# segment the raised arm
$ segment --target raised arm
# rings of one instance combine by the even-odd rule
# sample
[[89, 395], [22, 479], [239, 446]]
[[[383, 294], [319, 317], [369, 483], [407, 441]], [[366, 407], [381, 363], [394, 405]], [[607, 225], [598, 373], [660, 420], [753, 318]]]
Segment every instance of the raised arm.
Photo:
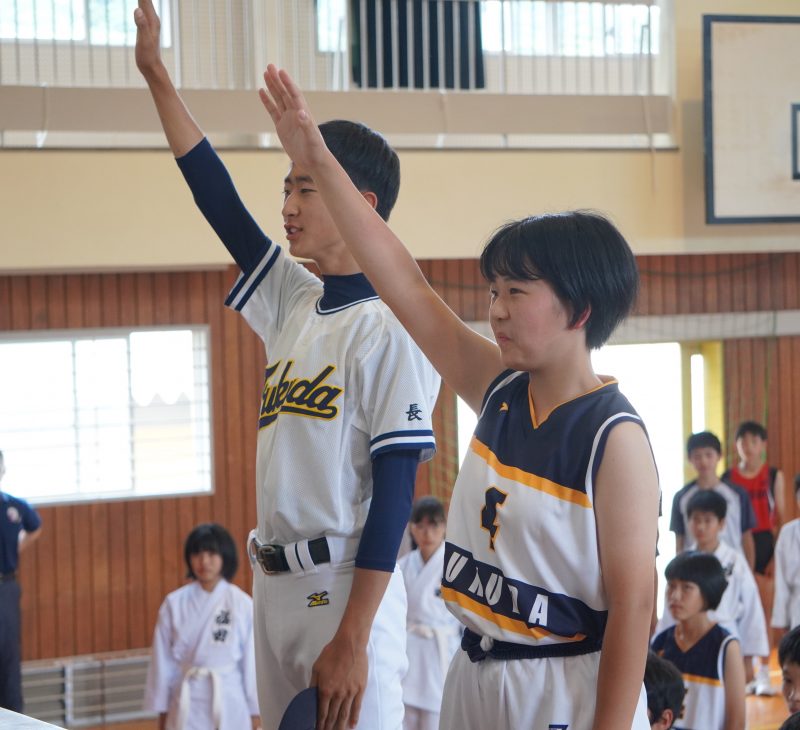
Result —
[[294, 163], [310, 173], [339, 231], [354, 257], [372, 284], [440, 374], [473, 409], [478, 412], [486, 387], [504, 368], [497, 345], [473, 331], [458, 318], [431, 288], [410, 253], [358, 191], [326, 146], [311, 116], [303, 95], [287, 74], [270, 65], [264, 77], [269, 91], [261, 90], [260, 95], [286, 151]]

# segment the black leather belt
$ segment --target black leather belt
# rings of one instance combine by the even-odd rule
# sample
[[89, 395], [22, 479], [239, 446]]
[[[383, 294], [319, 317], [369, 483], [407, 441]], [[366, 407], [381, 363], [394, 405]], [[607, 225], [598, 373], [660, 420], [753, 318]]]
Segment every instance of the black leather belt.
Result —
[[16, 572], [6, 573], [0, 574], [0, 583], [8, 582], [16, 580]]
[[[267, 575], [290, 571], [290, 566], [286, 557], [286, 547], [279, 545], [267, 544], [261, 545], [253, 540], [253, 556]], [[326, 537], [321, 537], [308, 542], [309, 553], [315, 565], [330, 562], [330, 553]], [[295, 545], [289, 549], [293, 549], [298, 562], [302, 562]]]

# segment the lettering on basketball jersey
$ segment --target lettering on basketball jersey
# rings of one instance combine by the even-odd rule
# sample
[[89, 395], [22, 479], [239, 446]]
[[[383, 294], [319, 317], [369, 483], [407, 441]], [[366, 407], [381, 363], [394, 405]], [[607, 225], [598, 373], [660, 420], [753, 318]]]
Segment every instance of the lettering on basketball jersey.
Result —
[[549, 724], [548, 726], [548, 730], [568, 730], [568, 724]]
[[547, 596], [540, 594], [535, 597], [533, 606], [527, 622], [532, 625], [539, 625], [546, 626], [547, 622], [548, 606], [549, 600]]
[[317, 592], [313, 593], [306, 597], [309, 602], [307, 607], [313, 607], [329, 605], [330, 601], [327, 597], [329, 592], [326, 589], [325, 591]]
[[294, 364], [294, 360], [287, 360], [276, 382], [274, 378], [281, 365], [281, 361], [268, 365], [265, 371], [265, 382], [262, 395], [262, 402], [259, 420], [259, 429], [264, 428], [274, 423], [280, 413], [286, 413], [330, 420], [337, 416], [339, 408], [333, 403], [344, 390], [340, 387], [324, 382], [337, 369], [332, 365], [328, 365], [312, 379], [294, 378], [289, 375]]
[[508, 494], [500, 490], [497, 487], [493, 486], [486, 490], [485, 497], [485, 505], [481, 510], [481, 528], [487, 530], [490, 536], [489, 541], [489, 549], [495, 551], [494, 543], [499, 527], [497, 520], [497, 509], [504, 504]]

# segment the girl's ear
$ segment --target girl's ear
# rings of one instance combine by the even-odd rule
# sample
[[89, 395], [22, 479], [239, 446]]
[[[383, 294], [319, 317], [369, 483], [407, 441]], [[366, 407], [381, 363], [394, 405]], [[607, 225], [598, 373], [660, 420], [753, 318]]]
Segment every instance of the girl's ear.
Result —
[[587, 306], [587, 307], [577, 318], [575, 322], [571, 324], [571, 329], [579, 329], [585, 326], [588, 320], [591, 315], [591, 307]]

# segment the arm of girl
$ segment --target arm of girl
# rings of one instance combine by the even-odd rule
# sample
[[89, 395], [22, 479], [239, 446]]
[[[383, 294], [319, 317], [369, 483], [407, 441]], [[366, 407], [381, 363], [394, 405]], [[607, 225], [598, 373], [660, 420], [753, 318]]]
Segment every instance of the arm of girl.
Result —
[[745, 677], [744, 666], [740, 648], [738, 641], [731, 641], [726, 648], [723, 671], [724, 675], [725, 705], [725, 717], [724, 730], [744, 730], [746, 713], [745, 706]]

